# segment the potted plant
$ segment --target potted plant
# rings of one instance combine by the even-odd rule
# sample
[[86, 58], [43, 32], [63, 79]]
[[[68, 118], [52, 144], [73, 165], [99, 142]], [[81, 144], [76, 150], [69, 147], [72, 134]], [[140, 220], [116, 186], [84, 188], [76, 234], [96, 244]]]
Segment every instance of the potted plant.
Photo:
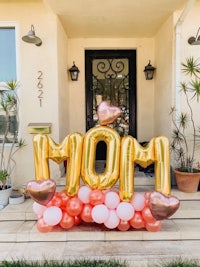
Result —
[[185, 63], [182, 63], [182, 70], [189, 78], [187, 82], [181, 82], [180, 86], [181, 88], [180, 92], [184, 95], [186, 102], [187, 111], [177, 114], [176, 110], [172, 106], [171, 112], [173, 127], [173, 132], [172, 137], [171, 148], [174, 153], [174, 158], [176, 163], [176, 167], [174, 170], [177, 186], [180, 191], [187, 192], [197, 192], [200, 179], [200, 173], [199, 169], [197, 165], [199, 160], [195, 159], [197, 144], [199, 142], [198, 135], [200, 128], [196, 124], [194, 113], [194, 101], [199, 102], [200, 98], [200, 63], [198, 59], [194, 59], [194, 57], [189, 57], [191, 58], [187, 58]]
[[25, 143], [24, 140], [18, 138], [19, 117], [18, 114], [19, 100], [17, 95], [18, 83], [12, 80], [7, 82], [3, 84], [2, 88], [0, 91], [0, 205], [3, 206], [7, 205], [11, 194], [12, 190], [11, 176], [14, 170], [16, 163], [14, 157], [15, 153], [26, 144]]

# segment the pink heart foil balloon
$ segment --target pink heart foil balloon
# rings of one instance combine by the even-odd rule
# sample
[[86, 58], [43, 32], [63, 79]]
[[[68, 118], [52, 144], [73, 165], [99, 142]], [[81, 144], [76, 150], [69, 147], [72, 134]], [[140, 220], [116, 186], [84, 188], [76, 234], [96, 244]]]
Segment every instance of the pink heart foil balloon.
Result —
[[46, 205], [53, 197], [56, 190], [56, 184], [54, 180], [48, 179], [49, 180], [39, 181], [33, 180], [28, 182], [28, 183], [26, 187], [26, 191], [30, 196], [33, 200], [42, 205]]
[[150, 194], [150, 198], [149, 205], [151, 212], [153, 216], [156, 220], [161, 220], [166, 219], [171, 216], [176, 212], [180, 205], [180, 202], [178, 198], [174, 196], [168, 196], [156, 191], [155, 191]]
[[110, 101], [102, 101], [99, 105], [97, 111], [99, 121], [100, 125], [104, 126], [113, 123], [121, 114], [121, 109], [118, 107], [114, 106], [110, 104]]

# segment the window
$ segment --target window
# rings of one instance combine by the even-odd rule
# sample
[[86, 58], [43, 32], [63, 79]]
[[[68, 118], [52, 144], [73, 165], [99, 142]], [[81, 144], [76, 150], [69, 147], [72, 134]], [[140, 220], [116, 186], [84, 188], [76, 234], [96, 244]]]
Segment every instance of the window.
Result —
[[4, 27], [6, 28], [0, 28], [0, 82], [2, 82], [10, 80], [16, 80], [16, 51], [15, 32], [15, 28], [8, 28]]
[[14, 135], [16, 138], [17, 124], [18, 126], [17, 119], [15, 112], [9, 112], [9, 117], [8, 115], [9, 120], [8, 122], [6, 121], [7, 117], [6, 118], [6, 113], [2, 107], [3, 99], [6, 91], [4, 86], [6, 82], [11, 81], [11, 80], [15, 81], [17, 80], [16, 59], [16, 30], [14, 26], [1, 26], [1, 23], [0, 26], [0, 142], [4, 141], [3, 140], [4, 135], [8, 129], [8, 131], [6, 140], [6, 142], [13, 142]]

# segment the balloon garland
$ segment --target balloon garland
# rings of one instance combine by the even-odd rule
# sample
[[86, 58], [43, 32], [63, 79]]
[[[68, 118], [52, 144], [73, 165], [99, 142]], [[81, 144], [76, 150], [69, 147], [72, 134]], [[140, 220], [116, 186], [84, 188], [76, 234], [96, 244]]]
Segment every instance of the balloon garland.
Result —
[[[37, 227], [40, 232], [48, 232], [59, 226], [64, 229], [69, 229], [81, 223], [95, 223], [103, 226], [109, 229], [117, 229], [121, 231], [126, 231], [130, 229], [145, 229], [148, 231], [155, 232], [160, 230], [162, 225], [163, 220], [173, 215], [179, 207], [180, 204], [178, 198], [170, 195], [169, 156], [169, 143], [167, 138], [163, 136], [153, 138], [146, 147], [141, 147], [135, 138], [128, 136], [121, 138], [117, 132], [105, 124], [112, 123], [121, 113], [119, 108], [112, 106], [104, 100], [99, 105], [98, 110], [99, 120], [101, 125], [90, 129], [83, 138], [81, 134], [75, 133], [67, 136], [59, 146], [48, 135], [35, 135], [33, 141], [36, 179], [27, 183], [26, 190], [34, 201], [33, 206], [34, 213], [38, 216]], [[155, 163], [155, 191], [143, 193], [134, 193], [134, 162], [146, 167], [153, 162]], [[49, 159], [53, 160], [57, 163], [67, 160], [66, 186], [64, 190], [56, 193], [56, 183], [50, 179], [49, 164]], [[107, 146], [106, 168], [103, 173], [97, 174], [94, 168], [96, 146], [99, 141], [104, 141]], [[119, 189], [114, 187], [119, 177]], [[80, 186], [80, 175], [84, 183], [84, 186]]]

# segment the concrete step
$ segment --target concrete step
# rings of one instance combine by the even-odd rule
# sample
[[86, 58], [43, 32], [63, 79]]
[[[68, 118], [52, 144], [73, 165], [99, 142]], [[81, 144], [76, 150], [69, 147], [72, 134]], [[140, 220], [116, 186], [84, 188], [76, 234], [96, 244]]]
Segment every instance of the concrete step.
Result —
[[[200, 193], [199, 191], [195, 193], [185, 193], [178, 190], [174, 188], [171, 192], [171, 195], [176, 196], [180, 201], [180, 206], [178, 210], [176, 212], [171, 218], [176, 219], [200, 219], [200, 210], [199, 206], [200, 200]], [[31, 199], [26, 199], [24, 203], [17, 205], [12, 205], [10, 204], [0, 211], [0, 221], [12, 221], [23, 220], [27, 221], [32, 220], [37, 220], [37, 217], [33, 211], [32, 204], [33, 206], [33, 200]], [[149, 190], [150, 191], [154, 190], [154, 186], [136, 186], [135, 188], [135, 192], [145, 192]], [[61, 191], [64, 187], [62, 186], [58, 186], [56, 191]]]
[[170, 219], [162, 221], [162, 229], [157, 232], [151, 232], [144, 230], [136, 230], [132, 229], [128, 231], [109, 230], [102, 226], [93, 223], [89, 224], [83, 224], [83, 223], [68, 230], [65, 230], [60, 227], [54, 227], [53, 231], [48, 233], [43, 233], [39, 232], [36, 226], [36, 221], [23, 221], [19, 220], [15, 221], [0, 221], [0, 242], [54, 242], [77, 241], [81, 242], [84, 241], [120, 241], [124, 240], [133, 241], [145, 241], [149, 240], [155, 241], [166, 240], [170, 241], [175, 240], [200, 240], [200, 219]]
[[[67, 231], [59, 227], [55, 227], [52, 232], [43, 234], [39, 232], [36, 226], [37, 217], [34, 213], [32, 207], [33, 203], [33, 199], [27, 199], [24, 203], [17, 205], [10, 205], [10, 204], [0, 211], [0, 238], [1, 242], [53, 242], [76, 241], [118, 241], [127, 240], [131, 241], [140, 240], [150, 240], [154, 241], [165, 240], [200, 240], [200, 211], [199, 207], [200, 197], [200, 192], [192, 193], [185, 193], [181, 192], [176, 189], [172, 189], [172, 194], [180, 199], [180, 206], [177, 212], [171, 217], [162, 221], [162, 229], [158, 232], [149, 232], [145, 230], [137, 230], [133, 229], [123, 232], [116, 230], [110, 230], [106, 229], [100, 225], [94, 224], [87, 224], [81, 223], [81, 225], [72, 228]], [[144, 187], [136, 187], [135, 191], [141, 192], [141, 188], [145, 191]], [[60, 186], [60, 190], [64, 189]]]
[[[61, 261], [85, 258], [94, 259], [116, 259], [127, 262], [130, 267], [151, 267], [164, 262], [171, 261], [182, 258], [196, 260], [200, 260], [200, 211], [199, 207], [200, 199], [200, 192], [192, 193], [184, 193], [179, 191], [173, 187], [171, 194], [179, 198], [180, 202], [180, 207], [176, 213], [171, 217], [162, 221], [162, 227], [160, 231], [156, 232], [149, 232], [145, 230], [131, 230], [123, 232], [116, 230], [109, 230], [104, 227], [93, 223], [87, 224], [83, 223], [68, 230], [65, 230], [59, 227], [55, 227], [53, 231], [48, 233], [43, 233], [39, 232], [36, 225], [37, 217], [34, 213], [32, 207], [33, 203], [33, 199], [26, 199], [24, 203], [17, 205], [9, 205], [0, 211], [0, 261], [5, 260], [36, 260], [40, 261], [45, 259], [52, 260], [59, 260]], [[135, 187], [135, 192], [145, 192], [154, 190], [154, 184], [152, 184], [152, 180], [148, 180], [148, 184], [144, 184], [140, 181]], [[57, 185], [57, 191], [63, 190], [64, 186]]]

